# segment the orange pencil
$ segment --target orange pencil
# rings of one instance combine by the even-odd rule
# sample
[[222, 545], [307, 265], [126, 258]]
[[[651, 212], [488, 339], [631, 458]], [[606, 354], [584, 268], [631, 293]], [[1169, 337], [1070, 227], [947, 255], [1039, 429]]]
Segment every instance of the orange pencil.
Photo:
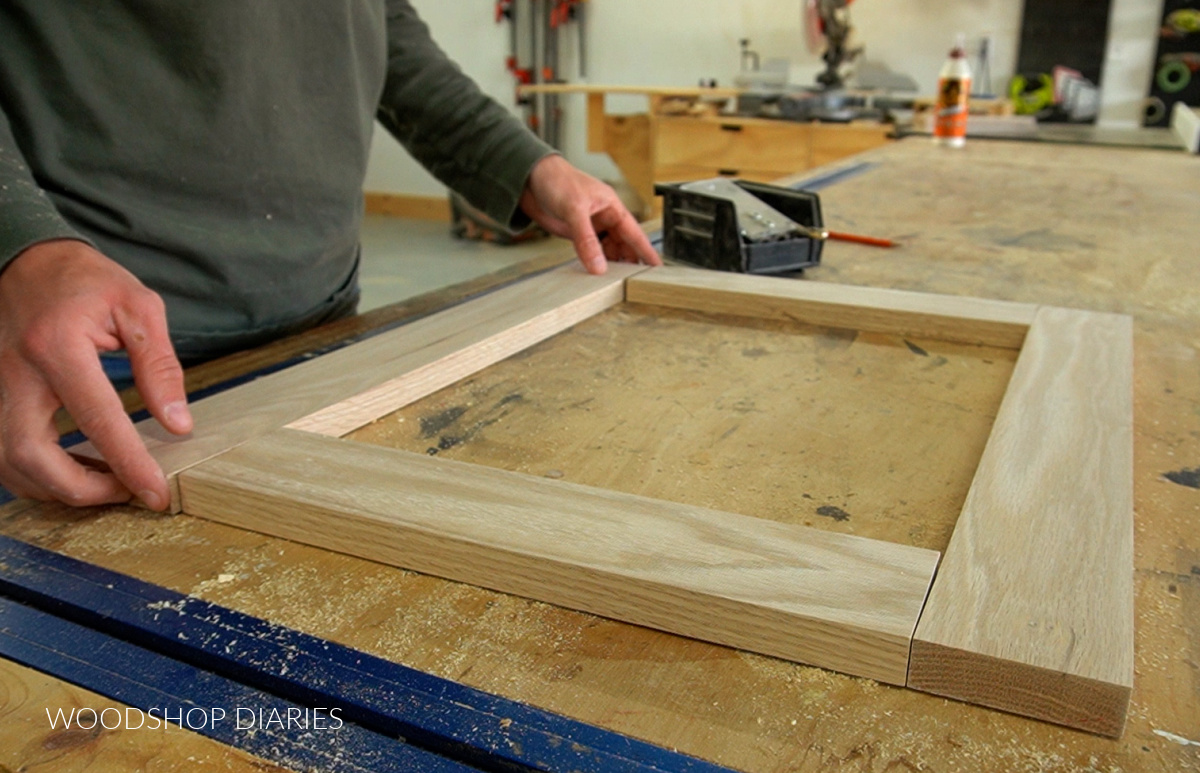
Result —
[[895, 247], [896, 243], [888, 239], [834, 231], [828, 231], [828, 238], [832, 239], [888, 248]]

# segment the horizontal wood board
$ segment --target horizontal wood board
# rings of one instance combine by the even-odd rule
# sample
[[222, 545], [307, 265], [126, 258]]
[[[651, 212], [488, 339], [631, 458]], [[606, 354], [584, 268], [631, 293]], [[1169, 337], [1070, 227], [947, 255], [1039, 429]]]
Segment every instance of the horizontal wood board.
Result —
[[248, 442], [181, 475], [184, 510], [190, 514], [332, 550], [701, 639], [896, 684], [905, 682], [911, 635], [938, 560], [937, 552], [597, 489], [287, 430]]
[[1030, 304], [803, 281], [786, 281], [776, 278], [720, 273], [666, 265], [629, 279], [626, 297], [631, 302], [747, 316], [790, 320], [810, 324], [930, 338], [964, 343], [1019, 349], [1038, 307]]
[[1111, 736], [1121, 735], [1129, 703], [1133, 674], [1132, 321], [1126, 316], [1041, 307], [1026, 341], [914, 639], [909, 686]]

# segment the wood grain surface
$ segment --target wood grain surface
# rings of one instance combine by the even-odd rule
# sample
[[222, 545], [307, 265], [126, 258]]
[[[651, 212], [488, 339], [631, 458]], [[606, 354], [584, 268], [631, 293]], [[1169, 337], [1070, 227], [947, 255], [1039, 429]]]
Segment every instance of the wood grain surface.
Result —
[[[388, 327], [447, 309], [472, 298], [520, 279], [574, 262], [576, 258], [564, 250], [563, 243], [553, 240], [526, 260], [512, 264], [480, 276], [416, 296], [397, 303], [325, 324], [301, 334], [276, 341], [256, 349], [235, 353], [185, 370], [185, 390], [191, 394], [246, 376], [253, 371], [282, 365], [298, 358], [310, 358], [322, 353], [325, 349]], [[144, 409], [145, 405], [136, 389], [130, 388], [120, 393], [124, 409], [130, 413]], [[60, 410], [55, 418], [58, 433], [65, 434], [78, 429], [68, 413]]]
[[[186, 468], [251, 438], [279, 428], [327, 406], [384, 384], [383, 394], [390, 395], [395, 377], [402, 376], [406, 398], [430, 392], [622, 300], [624, 278], [642, 269], [638, 266], [617, 263], [602, 277], [587, 276], [581, 267], [570, 265], [471, 301], [450, 312], [440, 313], [209, 398], [191, 405], [196, 430], [184, 438], [170, 436], [152, 417], [136, 425], [148, 449], [170, 480]], [[86, 442], [67, 450], [78, 456], [100, 459], [94, 448]], [[377, 403], [369, 399], [356, 404], [369, 418]], [[178, 510], [178, 486], [173, 486], [173, 509]]]
[[[287, 425], [291, 428], [331, 436], [341, 436], [426, 395], [520, 351], [624, 300], [623, 279], [645, 269], [637, 266], [614, 264], [602, 280], [586, 275], [575, 265], [546, 276], [545, 287], [514, 288], [509, 292], [478, 300], [477, 308], [463, 309], [465, 321], [438, 320], [453, 326], [458, 323], [467, 336], [447, 341], [438, 326], [418, 323], [389, 335], [388, 347], [417, 354], [388, 364], [393, 377], [340, 401], [333, 402]], [[350, 373], [372, 372], [378, 368], [379, 347], [359, 346], [345, 350], [340, 366]]]
[[1127, 316], [1042, 307], [1035, 319], [918, 628], [911, 663], [909, 686], [1113, 736], [1122, 733], [1133, 683], [1133, 610], [1132, 381], [1133, 351], [1132, 320]]
[[[47, 712], [57, 720], [59, 710], [68, 716], [72, 710], [90, 709], [98, 713], [110, 709], [124, 712], [125, 705], [0, 658], [0, 771], [39, 773], [100, 773], [105, 772], [218, 770], [233, 773], [260, 773], [285, 769], [190, 731], [171, 725], [154, 730], [138, 729], [134, 719], [130, 719], [130, 728], [104, 729], [88, 717], [87, 725], [95, 724], [94, 730], [73, 726], [68, 730], [61, 721], [52, 728]], [[107, 714], [105, 721], [114, 725], [114, 714]]]
[[1037, 308], [1033, 305], [975, 298], [948, 297], [884, 289], [834, 285], [776, 278], [726, 274], [676, 266], [664, 266], [630, 279], [626, 298], [633, 302], [719, 313], [789, 320], [801, 323], [1019, 349]]
[[189, 470], [180, 477], [184, 512], [279, 537], [699, 639], [898, 684], [905, 682], [911, 636], [939, 559], [936, 552], [641, 497], [289, 430], [258, 438]]
[[760, 319], [623, 304], [349, 435], [354, 440], [633, 494], [941, 551], [948, 543], [1017, 357], [1014, 351]]
[[[49, 504], [0, 515], [0, 532], [357, 647], [409, 665], [755, 773], [997, 772], [1200, 771], [1200, 500], [1200, 278], [1195, 270], [1200, 159], [1170, 152], [1005, 142], [971, 142], [960, 152], [945, 152], [916, 137], [867, 154], [870, 170], [820, 190], [828, 227], [896, 239], [897, 250], [831, 242], [807, 281], [873, 286], [1133, 314], [1134, 318], [1135, 678], [1125, 733], [1118, 741], [935, 696], [637, 627], [184, 516], [163, 516], [125, 506], [74, 511]], [[706, 324], [682, 312], [675, 317], [610, 326], [602, 316], [356, 432], [359, 438], [634, 493], [944, 550], [1012, 368], [1002, 351], [908, 339], [929, 356], [918, 355], [896, 336], [816, 329], [786, 348], [776, 330]], [[460, 418], [426, 437], [419, 418], [444, 419], [462, 408]], [[2, 760], [10, 768], [42, 759], [36, 745]], [[760, 454], [785, 459], [783, 475], [769, 475]], [[650, 413], [607, 413], [631, 401]], [[28, 716], [14, 707], [0, 731]]]

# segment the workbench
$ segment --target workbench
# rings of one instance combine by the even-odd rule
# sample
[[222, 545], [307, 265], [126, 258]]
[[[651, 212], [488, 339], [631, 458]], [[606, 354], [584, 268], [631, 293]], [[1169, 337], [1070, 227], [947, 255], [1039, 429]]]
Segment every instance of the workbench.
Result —
[[[979, 141], [952, 152], [913, 137], [866, 153], [820, 193], [828, 227], [894, 239], [896, 250], [833, 242], [805, 280], [933, 292], [1125, 313], [1135, 317], [1134, 460], [1136, 638], [1134, 691], [1124, 734], [1118, 741], [861, 679], [692, 640], [393, 568], [185, 516], [158, 515], [126, 506], [82, 509], [17, 502], [0, 511], [0, 533], [492, 692], [744, 771], [1200, 770], [1200, 276], [1197, 272], [1200, 159], [1176, 152]], [[648, 315], [625, 304], [357, 431], [352, 438], [479, 464], [935, 549], [945, 548], [1013, 366], [1013, 351], [842, 330], [680, 313]], [[188, 732], [52, 733], [46, 725], [45, 707], [112, 704], [52, 677], [3, 661], [0, 671], [0, 765], [12, 770], [262, 769], [262, 763]], [[188, 374], [193, 389], [459, 299], [570, 257], [553, 251], [529, 265]]]
[[[520, 86], [520, 93], [532, 99], [542, 95], [583, 94], [587, 96], [587, 150], [609, 155], [639, 199], [643, 216], [660, 215], [660, 203], [653, 192], [655, 182], [679, 182], [723, 176], [765, 182], [828, 164], [888, 142], [893, 133], [892, 125], [875, 120], [844, 123], [803, 122], [725, 115], [718, 109], [741, 92], [735, 88], [653, 87], [558, 84]], [[648, 104], [646, 113], [608, 113], [606, 100], [609, 95], [644, 96]]]

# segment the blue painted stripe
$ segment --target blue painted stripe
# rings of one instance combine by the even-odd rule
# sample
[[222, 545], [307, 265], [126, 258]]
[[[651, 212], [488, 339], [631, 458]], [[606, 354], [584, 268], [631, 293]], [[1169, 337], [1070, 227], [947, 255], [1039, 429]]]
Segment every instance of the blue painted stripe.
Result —
[[416, 745], [485, 769], [649, 773], [718, 773], [727, 769], [641, 741], [442, 679], [321, 639], [5, 537], [0, 537], [0, 593], [126, 640], [302, 704], [342, 706], [346, 718], [377, 732], [404, 737]]
[[[98, 717], [85, 711], [87, 728], [102, 722], [104, 727], [130, 733], [182, 733], [178, 727], [165, 727], [164, 715], [178, 720], [195, 732], [291, 769], [306, 771], [315, 769], [332, 773], [469, 773], [472, 768], [347, 722], [337, 727], [327, 712], [318, 730], [304, 707], [24, 605], [0, 597], [0, 656], [72, 683], [128, 705], [145, 713], [105, 713]], [[73, 706], [49, 707], [45, 728], [47, 734], [68, 717]], [[287, 718], [292, 710], [293, 729], [283, 727], [284, 721], [266, 721], [271, 717]], [[225, 715], [217, 719], [212, 709], [220, 709]], [[250, 711], [239, 715], [236, 708]], [[309, 730], [298, 729], [305, 722]]]
[[843, 168], [802, 180], [788, 187], [794, 190], [818, 191], [864, 173], [880, 165], [878, 162], [860, 162]]

